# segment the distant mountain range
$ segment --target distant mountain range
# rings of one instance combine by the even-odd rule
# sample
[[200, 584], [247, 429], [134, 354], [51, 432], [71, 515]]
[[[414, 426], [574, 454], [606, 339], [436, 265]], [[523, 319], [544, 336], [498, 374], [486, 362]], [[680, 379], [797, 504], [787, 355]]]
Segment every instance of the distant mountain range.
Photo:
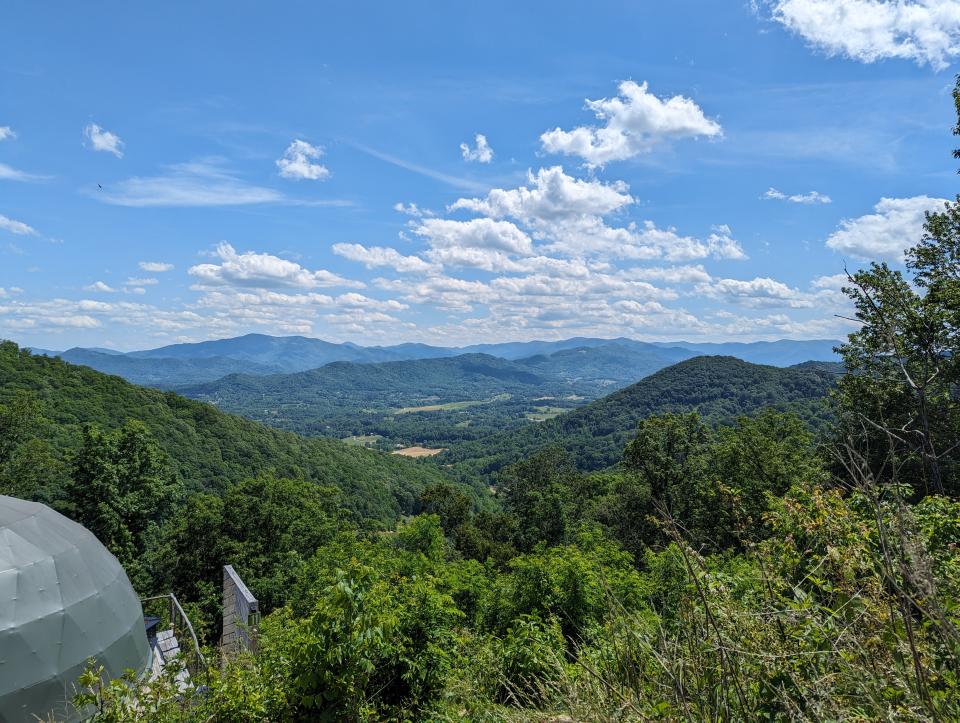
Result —
[[522, 360], [531, 370], [570, 379], [614, 386], [629, 383], [668, 365], [698, 355], [730, 355], [751, 363], [787, 366], [806, 361], [837, 361], [833, 348], [840, 342], [829, 340], [781, 340], [769, 342], [737, 343], [645, 342], [623, 338], [611, 339], [580, 337], [557, 341], [538, 341], [475, 345], [459, 348], [410, 343], [388, 346], [362, 346], [351, 343], [336, 343], [300, 336], [277, 337], [260, 334], [250, 334], [239, 337], [195, 343], [170, 345], [154, 349], [124, 353], [102, 348], [75, 348], [64, 351], [33, 349], [33, 353], [60, 357], [67, 361], [123, 377], [134, 383], [163, 388], [178, 388], [208, 382], [236, 373], [257, 375], [300, 372], [321, 367], [332, 362], [375, 363], [449, 357], [477, 353], [514, 361]]

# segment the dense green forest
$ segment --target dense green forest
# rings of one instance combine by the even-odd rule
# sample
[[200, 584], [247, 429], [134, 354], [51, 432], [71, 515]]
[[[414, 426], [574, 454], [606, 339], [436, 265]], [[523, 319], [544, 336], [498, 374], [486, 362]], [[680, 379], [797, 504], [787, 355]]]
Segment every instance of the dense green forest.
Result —
[[439, 458], [445, 463], [455, 463], [458, 469], [469, 475], [489, 475], [548, 446], [556, 445], [567, 451], [579, 467], [586, 470], [600, 469], [616, 464], [627, 441], [634, 435], [639, 421], [653, 414], [696, 411], [709, 423], [718, 423], [767, 408], [793, 411], [816, 427], [830, 418], [825, 396], [837, 378], [840, 364], [819, 363], [784, 369], [751, 364], [731, 357], [697, 357], [666, 368], [630, 386], [554, 419], [455, 447]]
[[226, 414], [209, 405], [190, 400], [176, 394], [137, 387], [122, 380], [53, 358], [33, 355], [7, 342], [0, 344], [0, 404], [4, 404], [3, 431], [18, 441], [5, 462], [14, 492], [17, 485], [40, 485], [33, 493], [45, 500], [56, 500], [66, 480], [70, 456], [83, 444], [84, 426], [92, 423], [104, 431], [118, 430], [131, 420], [140, 421], [165, 455], [172, 473], [188, 492], [209, 491], [220, 493], [236, 482], [261, 473], [306, 480], [341, 490], [343, 505], [357, 518], [391, 524], [402, 514], [410, 513], [420, 489], [443, 478], [440, 469], [325, 439], [307, 439]]
[[[542, 720], [960, 720], [960, 231], [960, 197], [927, 218], [924, 236], [906, 253], [906, 274], [881, 262], [849, 275], [845, 289], [859, 324], [840, 349], [843, 369], [817, 363], [779, 370], [720, 357], [683, 361], [623, 391], [550, 422], [490, 440], [491, 449], [460, 461], [498, 472], [496, 500], [483, 499], [441, 477], [438, 470], [323, 440], [309, 441], [224, 414], [209, 406], [1, 346], [0, 491], [49, 501], [90, 528], [122, 560], [139, 590], [174, 589], [188, 601], [213, 662], [193, 687], [180, 688], [173, 668], [160, 680], [102, 680], [95, 660], [80, 681], [77, 699], [97, 721]], [[215, 648], [220, 565], [231, 561], [264, 604], [256, 651], [220, 657]], [[385, 531], [380, 523], [402, 511], [414, 512]], [[368, 510], [357, 497], [378, 501]], [[954, 95], [960, 116], [960, 81]]]

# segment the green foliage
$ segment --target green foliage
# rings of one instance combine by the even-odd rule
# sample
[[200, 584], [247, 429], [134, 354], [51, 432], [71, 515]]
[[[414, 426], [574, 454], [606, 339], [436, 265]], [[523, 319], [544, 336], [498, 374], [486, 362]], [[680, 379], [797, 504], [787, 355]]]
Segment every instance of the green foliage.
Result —
[[460, 489], [451, 484], [442, 483], [427, 487], [421, 494], [418, 503], [419, 511], [426, 514], [433, 514], [437, 515], [444, 531], [448, 536], [453, 534], [470, 520], [473, 504], [469, 496]]
[[393, 717], [417, 712], [432, 704], [442, 691], [449, 669], [448, 651], [451, 640], [451, 626], [460, 614], [449, 596], [438, 589], [433, 579], [417, 577], [387, 580], [371, 568], [353, 563], [347, 571], [338, 571], [335, 583], [322, 591], [309, 618], [301, 626], [301, 636], [292, 650], [292, 692], [295, 705], [308, 717], [319, 720], [334, 720]]
[[[582, 530], [576, 544], [542, 549], [518, 557], [500, 573], [473, 562], [450, 561], [437, 519], [426, 516], [394, 536], [342, 538], [323, 547], [302, 573], [301, 583], [311, 589], [311, 606], [301, 614], [288, 607], [276, 611], [262, 621], [259, 654], [240, 657], [211, 672], [209, 688], [180, 693], [164, 679], [145, 686], [131, 677], [104, 685], [94, 670], [84, 676], [79, 704], [95, 707], [94, 721], [133, 721], [147, 709], [151, 720], [276, 720], [543, 719], [564, 713], [581, 720], [766, 719], [950, 720], [957, 718], [956, 586], [960, 552], [956, 545], [960, 512], [957, 501], [934, 497], [907, 509], [890, 494], [876, 498], [808, 485], [794, 485], [765, 515], [773, 535], [735, 556], [702, 557], [680, 537], [660, 552], [647, 552], [643, 573], [636, 571], [629, 556], [596, 530]], [[902, 607], [901, 590], [919, 575], [925, 582], [925, 595], [911, 594], [910, 607]], [[482, 614], [467, 616], [459, 601], [473, 598]]]
[[536, 616], [522, 615], [512, 623], [496, 650], [501, 663], [497, 695], [500, 702], [507, 703], [520, 707], [537, 707], [549, 701], [553, 694], [552, 687], [562, 677], [565, 657], [564, 640], [560, 626], [554, 617], [545, 621]]
[[0, 404], [0, 494], [49, 502], [61, 493], [59, 485], [64, 476], [64, 466], [50, 443], [41, 437], [44, 425], [43, 406], [34, 396], [20, 390], [5, 404]]
[[[277, 479], [267, 474], [230, 486], [222, 497], [206, 494], [192, 495], [162, 527], [148, 554], [156, 590], [161, 591], [174, 590], [182, 599], [199, 603], [201, 629], [205, 637], [212, 638], [215, 632], [222, 589], [222, 566], [232, 564], [250, 588], [255, 589], [262, 611], [268, 611], [285, 604], [291, 587], [301, 568], [319, 547], [333, 539], [340, 525], [336, 491], [302, 480]], [[202, 536], [205, 544], [197, 545], [198, 536]]]
[[182, 491], [167, 462], [166, 456], [155, 443], [144, 425], [130, 421], [124, 427], [111, 433], [103, 433], [93, 426], [83, 427], [81, 448], [74, 454], [71, 463], [71, 475], [65, 490], [64, 506], [69, 515], [93, 532], [117, 557], [136, 585], [142, 589], [147, 582], [141, 554], [156, 526], [169, 513]]
[[466, 473], [488, 476], [511, 464], [529, 458], [542, 449], [552, 446], [562, 447], [574, 460], [581, 470], [599, 470], [616, 464], [640, 421], [650, 416], [667, 413], [680, 414], [697, 410], [706, 424], [728, 423], [739, 416], [753, 414], [765, 408], [794, 412], [813, 427], [823, 428], [831, 419], [825, 398], [836, 379], [835, 364], [802, 365], [785, 369], [755, 365], [728, 357], [697, 357], [666, 368], [629, 387], [553, 419], [454, 447], [440, 459], [453, 462]]
[[701, 422], [698, 414], [675, 415], [670, 413], [647, 418], [639, 423], [636, 437], [626, 448], [623, 459], [624, 466], [633, 471], [644, 481], [649, 489], [652, 503], [664, 506], [668, 511], [679, 507], [686, 496], [686, 488], [702, 475], [703, 460], [701, 452], [708, 439], [708, 431]]
[[582, 529], [578, 535], [577, 544], [546, 548], [513, 558], [506, 573], [499, 576], [484, 604], [484, 621], [491, 630], [504, 632], [514, 621], [524, 616], [534, 616], [544, 619], [555, 618], [571, 648], [578, 646], [604, 618], [610, 600], [614, 599], [634, 609], [643, 599], [644, 587], [630, 557], [596, 530]]
[[539, 453], [504, 470], [499, 479], [499, 490], [507, 510], [519, 519], [519, 523], [515, 543], [519, 549], [527, 551], [540, 541], [553, 546], [560, 543], [567, 537], [567, 508], [573, 480], [579, 476], [572, 459], [560, 449], [552, 448]]
[[[141, 388], [109, 376], [53, 358], [34, 356], [8, 342], [0, 342], [0, 405], [7, 407], [18, 397], [40, 404], [44, 418], [34, 436], [51, 447], [63, 461], [81, 446], [83, 425], [94, 424], [106, 433], [118, 429], [133, 419], [142, 422], [168, 458], [172, 471], [189, 492], [204, 490], [221, 493], [231, 484], [269, 472], [280, 478], [301, 479], [342, 490], [342, 502], [355, 521], [390, 526], [403, 513], [410, 513], [420, 492], [427, 486], [447, 479], [436, 467], [324, 439], [305, 439], [220, 412], [210, 405], [192, 401], [172, 393]], [[22, 496], [44, 499], [45, 489], [59, 490], [67, 483], [63, 475], [46, 480], [46, 485]]]
[[960, 450], [955, 443], [960, 435], [960, 399], [956, 391], [960, 382], [960, 275], [960, 196], [955, 202], [946, 204], [941, 212], [928, 214], [923, 239], [907, 253], [906, 265], [913, 282], [884, 263], [875, 263], [851, 276], [845, 292], [853, 300], [861, 326], [840, 349], [847, 367], [851, 371], [838, 386], [837, 397], [842, 413], [838, 437], [864, 450], [874, 476], [889, 481], [897, 474], [910, 481], [918, 495], [929, 493], [960, 494]]
[[665, 514], [672, 516], [700, 548], [718, 551], [735, 548], [768, 534], [763, 519], [770, 495], [782, 495], [793, 483], [822, 483], [827, 477], [807, 427], [795, 416], [767, 410], [755, 417], [740, 417], [733, 426], [709, 429], [696, 414], [652, 416], [640, 422], [635, 439], [627, 445], [619, 470], [588, 474], [580, 473], [564, 450], [553, 447], [501, 472], [497, 493], [504, 505], [503, 523], [491, 530], [481, 531], [479, 514], [460, 524], [450, 538], [464, 556], [486, 561], [492, 554], [494, 535], [517, 550], [528, 551], [538, 544], [556, 545], [574, 541], [577, 529], [584, 523], [600, 525], [639, 561], [649, 546], [666, 542], [659, 519]]
[[72, 700], [74, 707], [83, 714], [83, 719], [99, 723], [130, 723], [147, 719], [160, 723], [171, 723], [188, 719], [192, 711], [188, 699], [182, 698], [179, 693], [176, 676], [180, 669], [177, 665], [170, 665], [160, 677], [146, 685], [146, 681], [139, 677], [135, 671], [128, 670], [119, 678], [111, 680], [106, 677], [104, 668], [91, 659], [77, 682], [77, 691]]

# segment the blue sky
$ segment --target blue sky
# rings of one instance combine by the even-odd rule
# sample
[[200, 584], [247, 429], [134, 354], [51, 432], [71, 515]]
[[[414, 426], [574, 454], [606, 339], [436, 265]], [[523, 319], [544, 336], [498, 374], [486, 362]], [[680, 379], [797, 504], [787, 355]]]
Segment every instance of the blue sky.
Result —
[[0, 14], [0, 335], [27, 345], [61, 349], [77, 345], [133, 349], [254, 332], [305, 335], [364, 343], [419, 341], [444, 345], [585, 335], [655, 339], [737, 340], [839, 337], [848, 330], [837, 274], [877, 258], [900, 264], [903, 249], [918, 240], [924, 211], [956, 193], [951, 87], [960, 49], [960, 4], [955, 0], [775, 0], [771, 2], [571, 3], [251, 3], [214, 3], [6, 3]]

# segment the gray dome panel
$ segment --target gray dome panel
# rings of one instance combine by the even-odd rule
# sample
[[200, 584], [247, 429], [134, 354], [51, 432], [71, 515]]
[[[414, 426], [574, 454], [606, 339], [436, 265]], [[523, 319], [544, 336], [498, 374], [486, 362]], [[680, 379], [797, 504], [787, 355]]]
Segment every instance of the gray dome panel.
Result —
[[7, 722], [34, 721], [53, 715], [59, 720], [76, 720], [79, 714], [68, 705], [87, 660], [96, 659], [110, 677], [118, 677], [127, 669], [143, 672], [150, 662], [150, 651], [145, 634], [141, 604], [118, 560], [85, 528], [41, 504], [0, 495], [0, 720]]

